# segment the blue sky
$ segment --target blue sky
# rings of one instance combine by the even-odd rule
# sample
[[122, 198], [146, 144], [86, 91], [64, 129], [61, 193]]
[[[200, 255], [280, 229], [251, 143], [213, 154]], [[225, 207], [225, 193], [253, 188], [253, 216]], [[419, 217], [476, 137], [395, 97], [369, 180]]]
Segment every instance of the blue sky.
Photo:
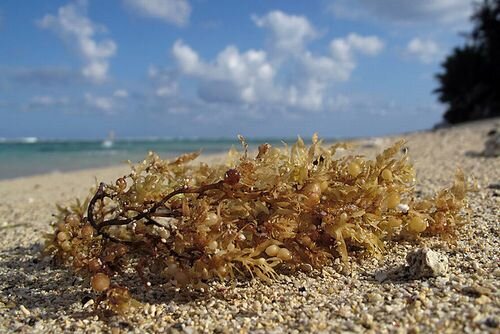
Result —
[[3, 0], [0, 4], [0, 137], [9, 138], [32, 136], [44, 138], [103, 138], [112, 129], [118, 137], [233, 137], [240, 133], [250, 137], [279, 137], [308, 136], [315, 132], [324, 137], [362, 136], [395, 133], [429, 128], [439, 121], [446, 106], [438, 104], [432, 92], [438, 85], [434, 78], [444, 57], [464, 40], [458, 34], [470, 30], [469, 17], [473, 8], [471, 0], [329, 0], [309, 1], [153, 0], [67, 1]]

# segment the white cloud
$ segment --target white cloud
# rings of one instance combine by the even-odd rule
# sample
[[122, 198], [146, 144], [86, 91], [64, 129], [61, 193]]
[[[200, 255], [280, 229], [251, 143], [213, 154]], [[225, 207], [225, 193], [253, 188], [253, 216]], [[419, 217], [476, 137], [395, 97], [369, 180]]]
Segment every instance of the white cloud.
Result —
[[114, 105], [113, 100], [111, 97], [99, 96], [94, 96], [93, 94], [89, 93], [85, 93], [84, 97], [86, 103], [89, 107], [93, 108], [109, 113], [114, 109]]
[[233, 102], [240, 102], [253, 103], [260, 99], [269, 99], [269, 89], [273, 79], [275, 71], [267, 58], [266, 52], [261, 50], [249, 50], [242, 53], [234, 46], [228, 46], [218, 54], [215, 60], [211, 63], [207, 63], [201, 60], [196, 52], [190, 47], [181, 41], [176, 41], [173, 47], [172, 52], [178, 64], [182, 73], [188, 75], [198, 78], [205, 82], [201, 86], [200, 91], [202, 98], [209, 100], [223, 100]]
[[143, 16], [160, 19], [168, 23], [174, 24], [178, 26], [182, 26], [188, 23], [191, 10], [191, 6], [187, 0], [124, 0], [124, 3], [134, 12], [136, 12]]
[[300, 55], [294, 65], [299, 71], [299, 75], [303, 77], [311, 77], [322, 80], [344, 81], [348, 78], [352, 69], [349, 65], [348, 67], [345, 62], [335, 59], [331, 56], [315, 56], [310, 51], [306, 51]]
[[148, 70], [148, 74], [149, 78], [153, 81], [155, 88], [155, 95], [162, 98], [169, 97], [173, 97], [178, 91], [178, 84], [176, 76], [178, 76], [173, 71], [165, 70], [161, 70], [154, 66], [150, 66]]
[[349, 79], [357, 64], [357, 55], [360, 54], [370, 56], [376, 56], [381, 52], [384, 46], [382, 40], [375, 36], [363, 36], [353, 33], [345, 37], [333, 39], [330, 43], [330, 55], [314, 55], [309, 50], [305, 50], [294, 58], [294, 66], [299, 69], [299, 75], [296, 79], [296, 82], [304, 81], [310, 87], [305, 91], [318, 91], [320, 87], [327, 87], [318, 83], [322, 82], [345, 81]]
[[201, 70], [200, 66], [200, 62], [198, 54], [181, 40], [177, 40], [174, 44], [172, 51], [173, 55], [178, 62], [183, 72], [190, 74], [196, 74]]
[[381, 39], [376, 36], [363, 36], [353, 33], [351, 33], [344, 38], [335, 38], [330, 43], [330, 50], [334, 59], [343, 63], [353, 63], [354, 53], [360, 53], [369, 56], [375, 56], [381, 52], [384, 47], [384, 44]]
[[[267, 29], [270, 42], [267, 49], [258, 49], [240, 50], [234, 45], [229, 45], [224, 48], [212, 59], [203, 59], [196, 50], [181, 40], [177, 40], [173, 45], [171, 51], [176, 64], [177, 74], [193, 79], [197, 89], [196, 93], [202, 102], [215, 103], [231, 103], [235, 108], [246, 106], [249, 113], [255, 110], [301, 110], [318, 111], [335, 108], [343, 104], [336, 99], [331, 99], [334, 83], [348, 80], [357, 64], [357, 59], [360, 55], [369, 56], [376, 56], [384, 49], [384, 43], [376, 36], [364, 36], [352, 33], [342, 38], [333, 39], [328, 50], [323, 54], [315, 54], [309, 50], [308, 43], [319, 36], [306, 17], [287, 14], [279, 11], [273, 11], [261, 17], [252, 16], [255, 26]], [[178, 89], [177, 80], [172, 80], [171, 75], [166, 75], [167, 79], [155, 85], [155, 95], [162, 97], [175, 95]], [[153, 66], [149, 71], [150, 77], [156, 80], [164, 74]]]
[[118, 89], [114, 91], [113, 96], [119, 98], [127, 98], [129, 95], [127, 90], [122, 89]]
[[325, 92], [326, 84], [325, 82], [312, 78], [302, 83], [291, 85], [288, 90], [287, 99], [286, 101], [288, 106], [294, 107], [307, 110], [314, 111], [318, 111], [324, 107]]
[[416, 58], [423, 63], [427, 64], [432, 62], [438, 60], [441, 54], [441, 51], [437, 43], [432, 40], [428, 39], [426, 40], [418, 38], [414, 38], [410, 40], [406, 48], [406, 53], [411, 56]]
[[109, 67], [109, 63], [106, 61], [91, 61], [89, 64], [82, 69], [82, 73], [84, 77], [86, 77], [95, 82], [102, 82], [106, 80], [107, 78], [108, 71]]
[[333, 39], [330, 43], [330, 51], [335, 62], [336, 66], [335, 66], [337, 75], [340, 80], [348, 80], [352, 71], [355, 69], [356, 65], [355, 57], [357, 53], [369, 56], [375, 56], [383, 50], [384, 44], [381, 39], [375, 36], [362, 36], [351, 32], [347, 37]]
[[473, 0], [428, 0], [412, 1], [390, 0], [335, 0], [330, 3], [329, 10], [338, 17], [353, 19], [376, 18], [392, 22], [405, 24], [423, 22], [434, 22], [442, 24], [455, 24], [464, 22], [471, 16]]
[[346, 41], [350, 48], [363, 54], [367, 55], [372, 56], [376, 55], [381, 52], [384, 46], [383, 42], [376, 36], [361, 36], [354, 33], [350, 33], [347, 37]]
[[271, 33], [271, 45], [280, 51], [287, 52], [301, 52], [307, 42], [317, 37], [318, 34], [314, 28], [306, 18], [302, 16], [289, 15], [280, 11], [272, 11], [262, 17], [252, 16], [253, 20], [258, 27], [270, 29]]
[[87, 16], [87, 1], [79, 1], [59, 8], [57, 15], [52, 15], [48, 14], [38, 21], [40, 27], [54, 31], [67, 44], [76, 51], [83, 60], [85, 64], [81, 72], [83, 76], [94, 82], [102, 82], [106, 80], [108, 76], [109, 64], [109, 59], [115, 55], [117, 48], [116, 43], [110, 39], [101, 39], [99, 42], [96, 38], [98, 34], [105, 32], [105, 28], [92, 22]]
[[[345, 37], [332, 40], [329, 55], [315, 55], [307, 49], [307, 40], [315, 35], [314, 29], [305, 17], [293, 16], [278, 12], [272, 12], [260, 18], [252, 17], [257, 26], [268, 28], [272, 38], [275, 42], [272, 47], [278, 45], [278, 50], [290, 52], [270, 53], [264, 50], [249, 50], [242, 52], [237, 47], [230, 45], [220, 51], [213, 61], [204, 61], [194, 49], [180, 40], [176, 41], [172, 48], [172, 54], [177, 63], [180, 73], [198, 79], [198, 96], [208, 102], [236, 103], [262, 106], [270, 105], [317, 111], [327, 108], [327, 96], [333, 82], [348, 80], [356, 65], [356, 54], [375, 56], [383, 50], [383, 43], [377, 36], [363, 36], [352, 33]], [[285, 32], [299, 37], [286, 41]]]

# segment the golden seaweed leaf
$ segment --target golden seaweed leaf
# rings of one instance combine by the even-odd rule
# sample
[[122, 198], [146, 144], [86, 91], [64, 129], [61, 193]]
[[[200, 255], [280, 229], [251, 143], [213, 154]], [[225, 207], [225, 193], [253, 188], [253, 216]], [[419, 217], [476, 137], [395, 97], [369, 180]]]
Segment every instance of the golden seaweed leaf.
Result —
[[201, 287], [210, 279], [233, 280], [242, 275], [249, 275], [271, 283], [283, 267], [299, 269], [305, 265], [319, 268], [338, 256], [347, 264], [354, 254], [379, 257], [384, 253], [385, 243], [435, 234], [451, 241], [459, 226], [465, 222], [467, 184], [463, 172], [457, 172], [454, 184], [429, 198], [417, 198], [414, 192], [415, 172], [406, 152], [401, 152], [405, 141], [399, 141], [382, 152], [373, 160], [354, 154], [335, 157], [339, 149], [349, 150], [350, 146], [341, 142], [325, 148], [316, 134], [309, 148], [300, 137], [292, 147], [277, 148], [267, 144], [260, 145], [256, 158], [250, 157], [247, 141], [240, 135], [243, 152], [231, 149], [225, 164], [194, 164], [199, 152], [185, 154], [171, 161], [163, 160], [155, 153], [149, 153], [145, 160], [133, 166], [130, 174], [118, 178], [115, 183], [98, 185], [87, 199], [67, 207], [59, 206], [53, 233], [46, 237], [45, 252], [71, 268], [79, 275], [92, 277], [94, 291], [101, 293], [102, 305], [118, 312], [124, 312], [136, 304], [125, 285], [125, 273], [135, 272], [141, 279], [151, 282], [160, 277], [170, 280], [180, 286]]

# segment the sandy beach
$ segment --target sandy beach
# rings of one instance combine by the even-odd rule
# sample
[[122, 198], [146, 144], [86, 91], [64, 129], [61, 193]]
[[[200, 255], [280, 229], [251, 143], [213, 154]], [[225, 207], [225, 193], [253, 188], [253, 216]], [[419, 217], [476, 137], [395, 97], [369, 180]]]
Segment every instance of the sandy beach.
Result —
[[[351, 271], [344, 270], [339, 261], [321, 271], [281, 276], [273, 285], [257, 281], [240, 280], [234, 285], [214, 282], [206, 293], [156, 288], [139, 290], [133, 295], [146, 306], [126, 318], [119, 316], [102, 319], [92, 312], [92, 307], [84, 307], [92, 293], [82, 280], [63, 268], [54, 267], [49, 260], [40, 257], [44, 234], [51, 231], [49, 224], [57, 202], [65, 206], [76, 198], [84, 198], [96, 181], [110, 181], [126, 173], [128, 166], [44, 175], [0, 181], [0, 229], [2, 237], [0, 248], [0, 332], [40, 333], [69, 332], [196, 333], [200, 332], [235, 333], [369, 332], [374, 333], [461, 333], [498, 332], [500, 320], [499, 214], [500, 202], [500, 158], [485, 157], [481, 155], [488, 132], [500, 124], [500, 119], [495, 119], [450, 128], [397, 136], [359, 140], [360, 151], [372, 156], [400, 138], [406, 139], [417, 173], [417, 191], [425, 196], [450, 184], [457, 167], [477, 183], [477, 189], [468, 195], [472, 213], [470, 223], [459, 231], [456, 244], [450, 244], [438, 239], [425, 239], [418, 243], [404, 242], [390, 247], [382, 260], [352, 260]], [[404, 264], [407, 252], [426, 246], [448, 257], [449, 267], [446, 275], [429, 279], [378, 282], [375, 273]], [[203, 158], [213, 162], [221, 158], [212, 156]]]

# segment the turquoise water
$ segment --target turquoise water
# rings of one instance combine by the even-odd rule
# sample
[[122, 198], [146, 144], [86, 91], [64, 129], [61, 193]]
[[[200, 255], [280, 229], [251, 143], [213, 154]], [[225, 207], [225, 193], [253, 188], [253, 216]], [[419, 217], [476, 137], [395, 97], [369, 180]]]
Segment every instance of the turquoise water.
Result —
[[[22, 141], [8, 141], [0, 142], [0, 179], [4, 179], [61, 171], [67, 171], [97, 167], [101, 167], [121, 164], [129, 160], [133, 162], [142, 161], [149, 151], [155, 151], [163, 158], [169, 158], [183, 153], [201, 150], [205, 154], [227, 152], [232, 146], [241, 147], [238, 140], [221, 139], [185, 140], [176, 139], [166, 140], [117, 140], [109, 147], [101, 141], [38, 141], [34, 138], [28, 138]], [[275, 145], [283, 145], [279, 140], [260, 139], [248, 141], [250, 147], [256, 148], [258, 144], [265, 142]], [[287, 143], [293, 143], [295, 139], [289, 139]]]

